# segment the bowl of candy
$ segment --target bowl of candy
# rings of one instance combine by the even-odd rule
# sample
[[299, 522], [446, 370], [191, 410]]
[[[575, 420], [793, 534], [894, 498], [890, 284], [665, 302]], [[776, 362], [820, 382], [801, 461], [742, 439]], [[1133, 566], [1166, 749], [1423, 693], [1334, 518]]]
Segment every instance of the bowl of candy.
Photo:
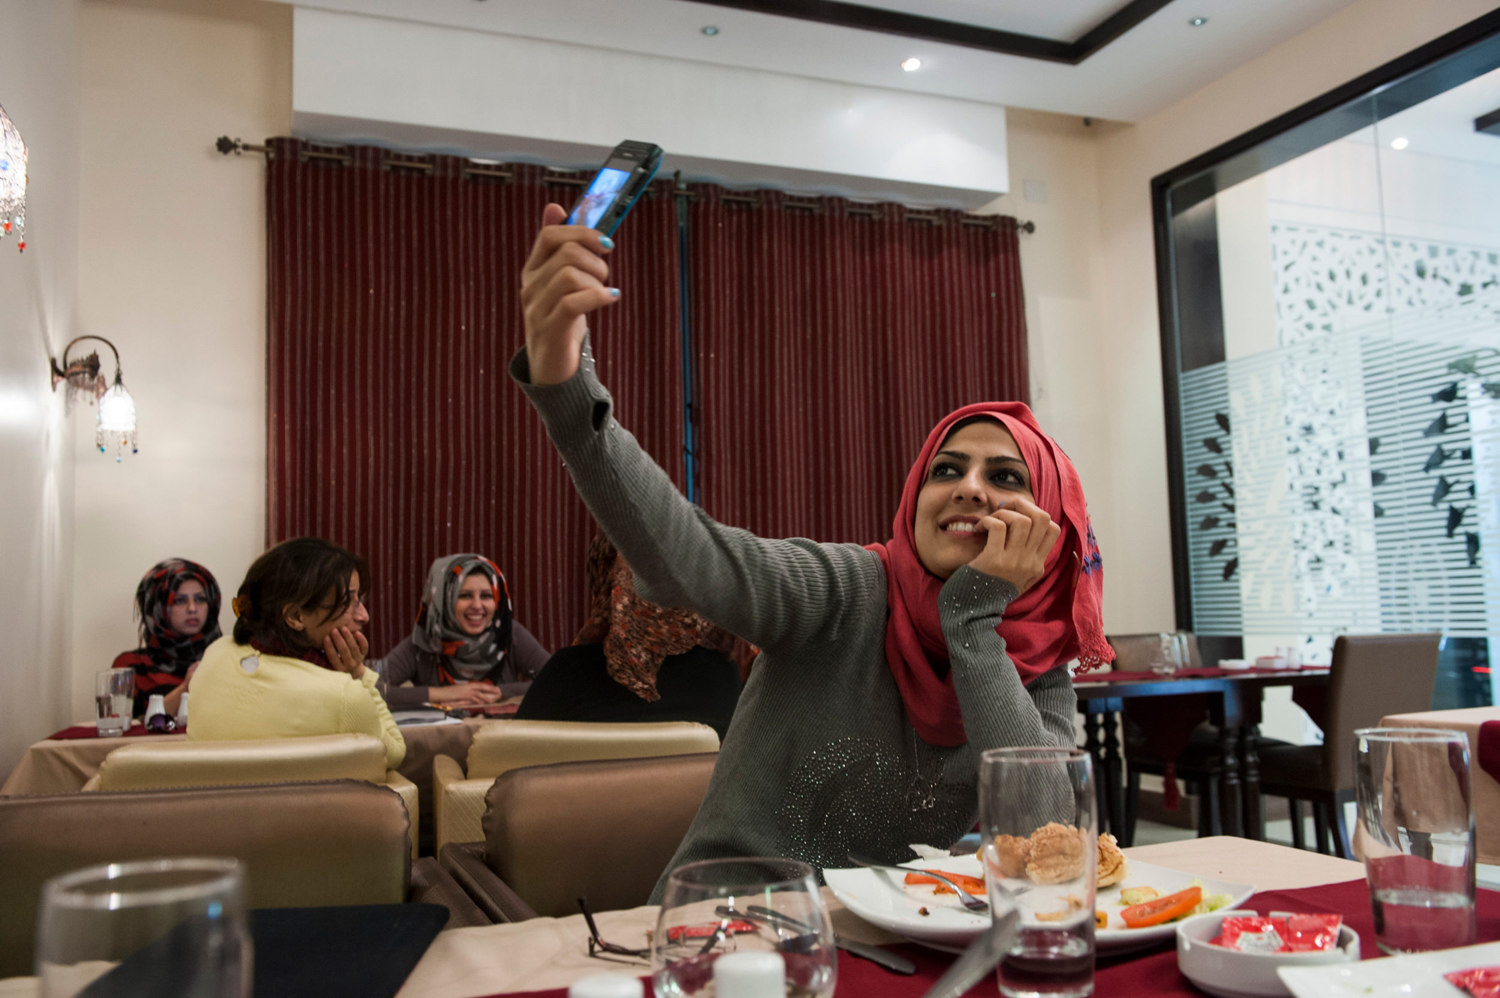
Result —
[[1276, 972], [1280, 967], [1301, 967], [1357, 961], [1360, 957], [1359, 935], [1336, 914], [1311, 914], [1274, 912], [1263, 916], [1254, 911], [1242, 909], [1209, 913], [1186, 920], [1177, 927], [1178, 961], [1181, 972], [1203, 991], [1225, 998], [1280, 998], [1291, 994]]

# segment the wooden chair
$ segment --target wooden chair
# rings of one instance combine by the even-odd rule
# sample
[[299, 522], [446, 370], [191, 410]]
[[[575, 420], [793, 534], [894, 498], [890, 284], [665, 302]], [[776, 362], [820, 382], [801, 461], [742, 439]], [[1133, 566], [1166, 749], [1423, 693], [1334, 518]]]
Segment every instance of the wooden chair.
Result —
[[683, 838], [702, 801], [717, 758], [717, 752], [630, 759], [559, 763], [511, 770], [496, 779], [486, 796], [483, 843], [450, 843], [439, 856], [444, 866], [494, 921], [518, 921], [537, 916], [561, 917], [577, 913], [576, 897], [586, 896], [594, 910], [616, 910], [644, 905]]
[[510, 720], [486, 726], [475, 733], [468, 755], [467, 776], [454, 758], [440, 755], [434, 758], [433, 775], [434, 829], [438, 854], [448, 843], [481, 841], [484, 837], [481, 821], [487, 797], [496, 778], [513, 769], [552, 763], [717, 752], [720, 740], [711, 726], [693, 722], [622, 723]]
[[1358, 728], [1375, 727], [1389, 714], [1425, 710], [1430, 707], [1441, 642], [1439, 633], [1389, 634], [1339, 637], [1335, 642], [1329, 679], [1328, 718], [1323, 744], [1302, 746], [1263, 740], [1258, 743], [1261, 794], [1289, 798], [1294, 846], [1305, 848], [1299, 802], [1311, 802], [1317, 851], [1327, 853], [1330, 831], [1333, 837], [1332, 851], [1341, 858], [1353, 858], [1344, 807], [1355, 799], [1355, 747], [1353, 733]]

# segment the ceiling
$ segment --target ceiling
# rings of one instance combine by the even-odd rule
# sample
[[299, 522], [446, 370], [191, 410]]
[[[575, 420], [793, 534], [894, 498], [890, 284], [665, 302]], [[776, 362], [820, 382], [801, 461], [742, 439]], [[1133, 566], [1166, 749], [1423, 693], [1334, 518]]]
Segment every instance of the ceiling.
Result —
[[[1119, 121], [1138, 122], [1358, 0], [861, 0], [857, 3], [820, 0], [282, 0], [299, 5], [695, 61]], [[1050, 55], [1041, 59], [998, 50], [1022, 35], [1021, 48]], [[917, 72], [904, 72], [899, 64], [910, 57], [922, 60]], [[886, 25], [890, 30], [872, 30], [823, 20]], [[823, 21], [769, 11], [796, 11]]]

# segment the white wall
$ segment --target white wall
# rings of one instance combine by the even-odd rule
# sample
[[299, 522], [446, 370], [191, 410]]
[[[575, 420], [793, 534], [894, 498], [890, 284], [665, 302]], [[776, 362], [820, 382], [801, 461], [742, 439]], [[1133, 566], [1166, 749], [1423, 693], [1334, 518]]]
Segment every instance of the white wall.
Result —
[[32, 739], [64, 725], [70, 716], [67, 674], [73, 508], [72, 426], [89, 411], [64, 418], [63, 396], [50, 391], [49, 361], [76, 334], [78, 189], [77, 3], [72, 0], [0, 0], [0, 19], [10, 39], [25, 39], [25, 44], [7, 44], [0, 65], [0, 101], [28, 144], [30, 180], [27, 211], [27, 250], [18, 254], [15, 236], [0, 239], [0, 561], [0, 686], [0, 775], [6, 773]]
[[424, 148], [440, 148], [450, 140], [469, 154], [505, 158], [532, 156], [553, 165], [590, 166], [622, 138], [654, 141], [666, 150], [662, 170], [733, 184], [777, 185], [870, 198], [896, 198], [974, 208], [1007, 190], [1005, 108], [998, 105], [442, 26], [332, 11], [296, 8], [293, 101], [299, 133], [347, 139], [375, 133]]
[[134, 588], [145, 570], [163, 557], [182, 556], [205, 563], [227, 591], [221, 622], [232, 625], [228, 602], [251, 560], [263, 549], [265, 494], [265, 305], [264, 164], [259, 156], [225, 159], [212, 146], [221, 133], [256, 142], [289, 129], [290, 13], [285, 7], [251, 0], [85, 0], [81, 7], [82, 97], [80, 277], [78, 328], [115, 341], [139, 412], [139, 452], [119, 462], [94, 450], [91, 426], [81, 428], [73, 451], [77, 477], [71, 673], [74, 712], [87, 717], [90, 675], [136, 642], [132, 610]]

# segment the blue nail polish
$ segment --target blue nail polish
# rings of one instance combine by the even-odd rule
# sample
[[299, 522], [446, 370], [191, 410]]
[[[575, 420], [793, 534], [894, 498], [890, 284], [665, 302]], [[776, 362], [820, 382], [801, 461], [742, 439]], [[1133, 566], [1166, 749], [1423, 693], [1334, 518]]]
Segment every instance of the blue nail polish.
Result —
[[618, 298], [621, 293], [619, 288], [612, 287], [607, 289], [608, 293], [613, 297]]
[[607, 250], [612, 249], [614, 245], [613, 240], [608, 236], [600, 236], [600, 243], [603, 248]]

